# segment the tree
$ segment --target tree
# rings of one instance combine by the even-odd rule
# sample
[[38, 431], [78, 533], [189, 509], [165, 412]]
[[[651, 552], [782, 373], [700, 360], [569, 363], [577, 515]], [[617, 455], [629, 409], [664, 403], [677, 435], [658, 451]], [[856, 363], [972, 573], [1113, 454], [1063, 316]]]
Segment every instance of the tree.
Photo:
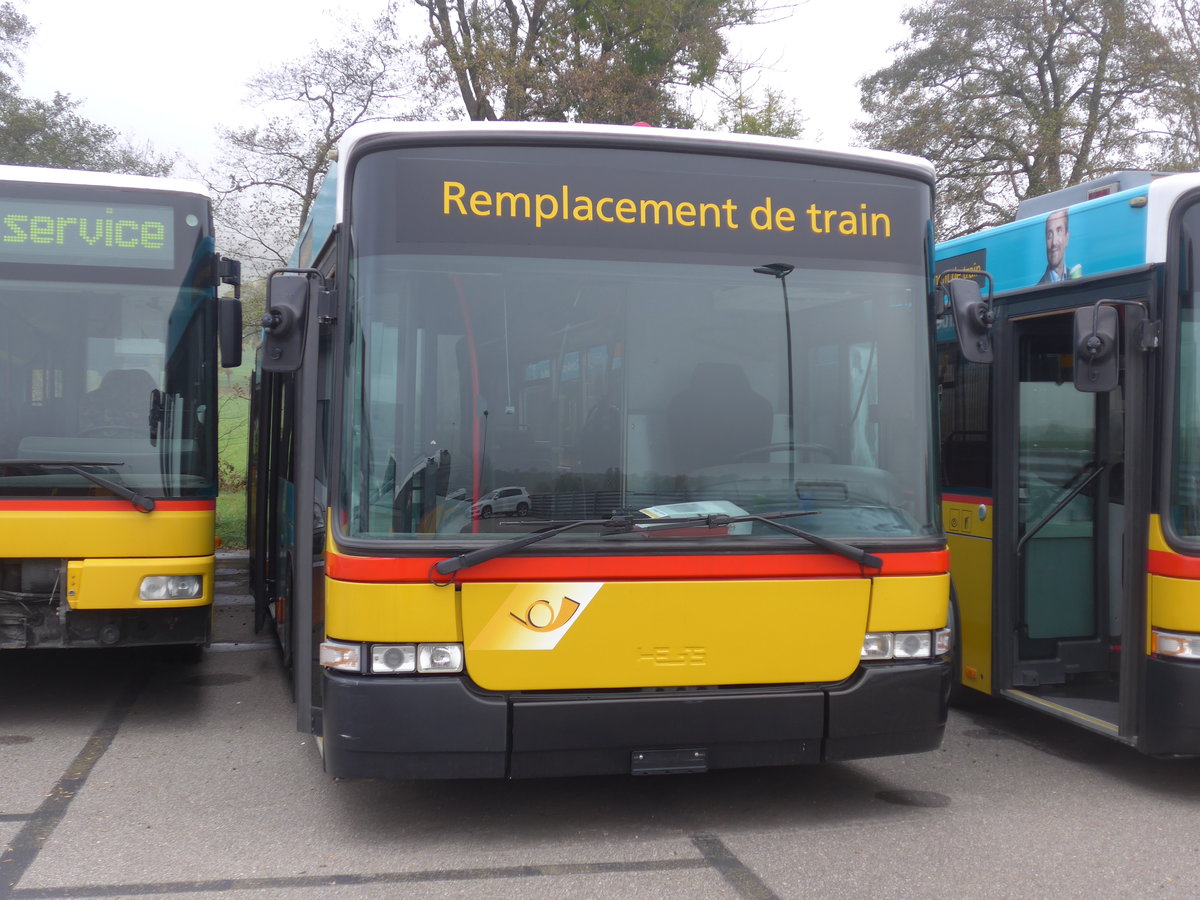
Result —
[[940, 237], [950, 237], [1010, 219], [1017, 201], [1136, 164], [1147, 147], [1143, 127], [1147, 98], [1161, 82], [1167, 44], [1155, 20], [1152, 0], [929, 0], [901, 15], [912, 35], [898, 46], [897, 60], [859, 82], [866, 120], [855, 125], [860, 140], [868, 145], [925, 156], [934, 163], [939, 173]]
[[11, 0], [6, 0], [0, 4], [0, 78], [10, 79], [12, 71], [20, 69], [20, 52], [26, 48], [34, 30], [27, 17], [22, 14]]
[[777, 90], [767, 89], [763, 95], [761, 102], [757, 102], [751, 94], [739, 91], [723, 99], [718, 126], [731, 132], [789, 138], [799, 138], [803, 135], [805, 119], [794, 103]]
[[685, 127], [695, 123], [679, 92], [713, 84], [729, 61], [725, 31], [735, 25], [753, 23], [760, 12], [759, 0], [529, 0], [520, 6], [513, 0], [410, 0], [426, 12], [430, 35], [425, 47], [435, 86], [450, 87], [459, 95], [464, 113], [472, 120], [577, 121], [628, 123], [640, 121]]
[[1200, 3], [1195, 0], [1165, 0], [1161, 13], [1169, 47], [1169, 65], [1164, 68], [1164, 83], [1153, 98], [1153, 108], [1158, 120], [1155, 138], [1156, 150], [1152, 162], [1154, 168], [1169, 170], [1195, 170], [1200, 168]]
[[0, 4], [0, 163], [18, 165], [79, 169], [134, 174], [161, 175], [170, 173], [174, 159], [156, 155], [150, 147], [136, 147], [110, 127], [90, 121], [78, 114], [79, 101], [57, 92], [49, 102], [21, 95], [15, 75], [21, 71], [21, 55], [35, 29], [12, 1]]
[[28, 98], [5, 86], [0, 86], [0, 164], [62, 168], [149, 175], [167, 175], [173, 170], [174, 158], [157, 155], [150, 146], [136, 147], [110, 127], [90, 121], [76, 113], [80, 102], [58, 92], [50, 102]]
[[[216, 198], [222, 244], [233, 249], [253, 271], [284, 265], [307, 218], [330, 163], [330, 154], [345, 131], [355, 123], [399, 116], [399, 101], [407, 101], [419, 77], [408, 68], [417, 52], [398, 42], [388, 15], [370, 22], [353, 24], [330, 46], [316, 45], [306, 57], [260, 73], [248, 86], [251, 102], [273, 113], [262, 124], [220, 130], [225, 152], [206, 178]], [[407, 103], [404, 118], [419, 116], [420, 110]]]

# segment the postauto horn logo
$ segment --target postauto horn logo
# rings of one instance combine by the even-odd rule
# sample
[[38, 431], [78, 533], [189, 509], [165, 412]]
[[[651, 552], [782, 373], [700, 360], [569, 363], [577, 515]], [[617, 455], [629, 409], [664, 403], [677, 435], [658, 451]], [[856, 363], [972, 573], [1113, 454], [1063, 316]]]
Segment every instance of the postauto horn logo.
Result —
[[511, 611], [509, 615], [522, 625], [535, 632], [548, 632], [559, 628], [566, 624], [581, 605], [567, 596], [562, 596], [556, 611], [554, 604], [547, 600], [541, 599], [534, 601], [525, 612], [523, 616]]
[[516, 584], [471, 644], [471, 650], [552, 650], [579, 619], [587, 606], [603, 586], [603, 583], [579, 583]]

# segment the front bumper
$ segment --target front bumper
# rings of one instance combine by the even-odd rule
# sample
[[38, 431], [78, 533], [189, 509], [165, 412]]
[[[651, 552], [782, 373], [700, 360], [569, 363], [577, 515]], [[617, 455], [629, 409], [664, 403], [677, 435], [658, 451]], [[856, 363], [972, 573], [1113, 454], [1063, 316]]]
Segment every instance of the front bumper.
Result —
[[861, 667], [849, 681], [829, 688], [800, 690], [786, 687], [727, 688], [642, 692], [569, 692], [533, 695], [485, 693], [460, 676], [395, 679], [323, 672], [323, 733], [326, 771], [333, 777], [390, 779], [485, 778], [693, 772], [724, 768], [815, 763], [931, 750], [939, 746], [945, 726], [951, 664], [941, 659], [930, 662], [879, 664]]

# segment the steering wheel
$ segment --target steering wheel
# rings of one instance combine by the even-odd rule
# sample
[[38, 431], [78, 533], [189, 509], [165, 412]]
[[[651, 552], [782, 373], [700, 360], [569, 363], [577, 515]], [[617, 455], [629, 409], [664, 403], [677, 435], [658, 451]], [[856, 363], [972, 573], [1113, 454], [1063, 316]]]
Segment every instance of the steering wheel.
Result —
[[148, 430], [140, 427], [117, 425], [106, 425], [87, 428], [80, 431], [80, 437], [108, 437], [112, 438], [123, 437], [148, 437]]
[[783, 451], [798, 451], [809, 455], [816, 454], [824, 456], [829, 462], [833, 462], [837, 456], [836, 450], [826, 445], [817, 443], [805, 443], [777, 442], [753, 448], [734, 455], [734, 462], [743, 462], [749, 457], [772, 452]]

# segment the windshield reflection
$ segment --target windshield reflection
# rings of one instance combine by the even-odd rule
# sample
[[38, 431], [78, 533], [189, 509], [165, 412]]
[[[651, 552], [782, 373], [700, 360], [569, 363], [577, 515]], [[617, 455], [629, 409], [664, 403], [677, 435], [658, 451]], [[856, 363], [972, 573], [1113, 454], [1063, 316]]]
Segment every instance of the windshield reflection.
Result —
[[0, 306], [5, 320], [0, 345], [0, 496], [112, 496], [97, 479], [153, 497], [213, 496], [215, 464], [211, 450], [215, 416], [210, 410], [214, 373], [203, 349], [213, 340], [202, 293], [188, 289], [113, 284], [0, 281]]
[[[932, 534], [928, 434], [930, 391], [922, 277], [796, 267], [782, 282], [746, 267], [502, 258], [387, 256], [358, 260], [351, 303], [344, 488], [349, 536], [379, 539], [485, 537], [537, 529], [543, 522], [628, 516], [649, 520], [804, 511], [803, 529], [846, 538], [889, 538]], [[698, 536], [778, 539], [778, 531], [762, 523], [744, 522]]]

